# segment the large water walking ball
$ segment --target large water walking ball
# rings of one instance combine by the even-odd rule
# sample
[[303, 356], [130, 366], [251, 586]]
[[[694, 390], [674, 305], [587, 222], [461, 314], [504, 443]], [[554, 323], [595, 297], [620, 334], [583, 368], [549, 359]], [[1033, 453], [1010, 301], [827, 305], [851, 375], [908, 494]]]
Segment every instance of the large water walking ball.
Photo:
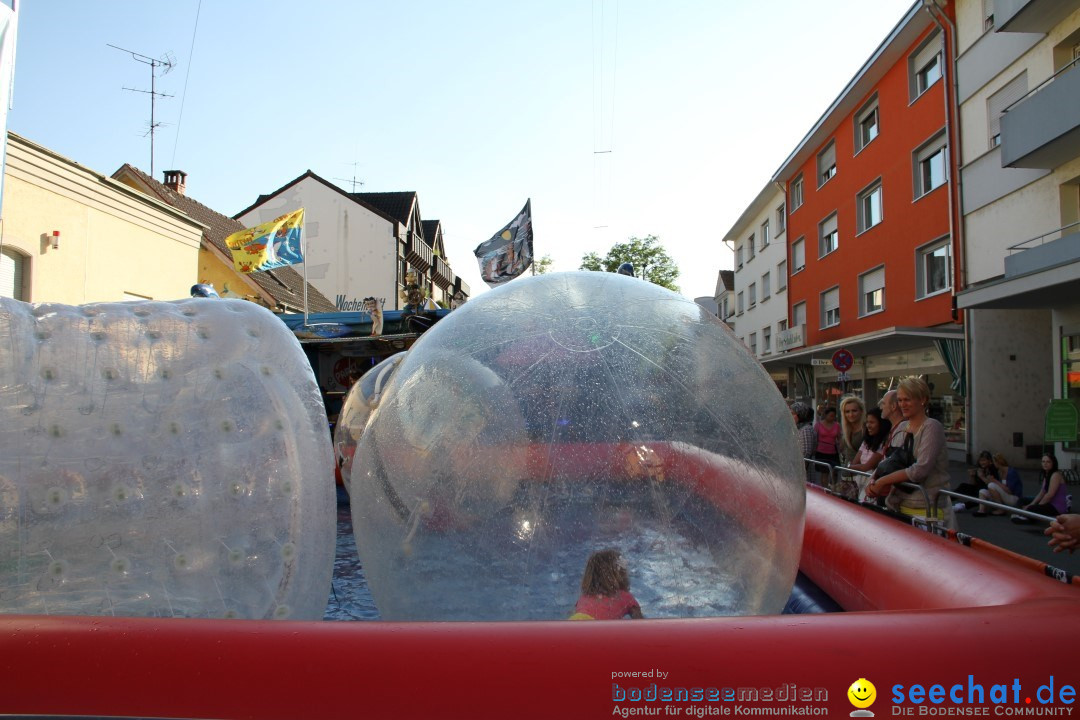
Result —
[[399, 364], [359, 436], [350, 471], [353, 526], [369, 586], [383, 619], [448, 620], [556, 619], [569, 617], [579, 596], [582, 572], [592, 551], [617, 548], [629, 572], [630, 588], [648, 618], [777, 613], [790, 595], [800, 553], [805, 504], [804, 475], [790, 412], [770, 377], [726, 326], [688, 299], [637, 278], [611, 273], [572, 272], [522, 278], [464, 304], [424, 334]]
[[322, 619], [332, 571], [336, 525], [332, 457], [322, 400], [310, 367], [296, 339], [273, 314], [247, 301], [212, 299], [84, 305], [29, 305], [0, 297], [0, 613]]

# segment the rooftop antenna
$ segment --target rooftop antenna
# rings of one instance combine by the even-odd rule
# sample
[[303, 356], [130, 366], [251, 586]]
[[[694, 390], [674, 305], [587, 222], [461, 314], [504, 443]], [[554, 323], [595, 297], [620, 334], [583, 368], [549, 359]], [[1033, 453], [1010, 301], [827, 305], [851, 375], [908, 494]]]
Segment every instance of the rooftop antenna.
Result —
[[351, 163], [353, 167], [353, 174], [352, 179], [336, 177], [332, 179], [344, 182], [351, 182], [352, 188], [351, 192], [356, 193], [357, 191], [357, 186], [362, 186], [366, 183], [356, 178], [356, 168], [361, 163], [357, 162]]
[[162, 124], [155, 121], [155, 102], [157, 97], [174, 97], [156, 91], [155, 83], [159, 68], [164, 68], [161, 73], [162, 76], [171, 71], [175, 65], [175, 59], [167, 52], [164, 57], [159, 59], [152, 58], [108, 43], [107, 46], [130, 54], [135, 61], [149, 65], [151, 70], [151, 90], [147, 90], [124, 87], [124, 90], [149, 94], [151, 99], [151, 113], [149, 131], [151, 151], [150, 156], [150, 176], [154, 178], [154, 130]]

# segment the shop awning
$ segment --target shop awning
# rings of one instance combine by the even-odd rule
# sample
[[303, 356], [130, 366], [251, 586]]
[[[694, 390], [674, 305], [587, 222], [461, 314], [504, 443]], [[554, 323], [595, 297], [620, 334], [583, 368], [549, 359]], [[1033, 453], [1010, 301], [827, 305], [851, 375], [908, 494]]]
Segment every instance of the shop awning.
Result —
[[848, 349], [855, 357], [896, 354], [903, 353], [933, 345], [936, 340], [956, 340], [963, 341], [963, 328], [959, 325], [948, 325], [931, 328], [894, 327], [809, 347], [796, 349], [788, 352], [761, 359], [762, 365], [769, 370], [810, 365], [813, 359], [830, 360], [834, 352], [841, 348]]

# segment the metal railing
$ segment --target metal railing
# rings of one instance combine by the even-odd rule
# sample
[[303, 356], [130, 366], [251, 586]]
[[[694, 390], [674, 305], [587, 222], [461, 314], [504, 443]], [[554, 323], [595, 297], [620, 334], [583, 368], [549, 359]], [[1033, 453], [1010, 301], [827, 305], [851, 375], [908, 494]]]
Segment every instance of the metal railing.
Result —
[[[930, 493], [921, 485], [909, 482], [902, 482], [895, 485], [907, 491], [921, 493], [926, 511], [926, 520], [930, 522], [939, 522], [946, 515], [940, 505], [943, 498], [951, 498], [956, 502], [975, 502], [981, 505], [1003, 511], [1009, 515], [1017, 515], [1026, 519], [1050, 524], [1055, 518], [1026, 510], [1022, 508], [967, 495], [948, 489], [937, 490], [932, 499]], [[873, 478], [872, 473], [834, 465], [823, 461], [806, 458], [804, 462], [808, 471], [808, 482], [822, 487], [831, 494], [844, 494], [840, 484], [839, 475], [849, 476], [858, 488], [857, 502], [866, 503], [865, 494], [866, 487]], [[809, 479], [809, 474], [812, 468], [817, 468], [819, 473], [828, 476], [827, 484], [821, 485]]]
[[1038, 92], [1044, 87], [1055, 80], [1058, 76], [1068, 71], [1080, 63], [1080, 56], [1078, 56], [1030, 90], [1021, 97], [1011, 103], [1002, 110], [1002, 114], [1009, 112], [1013, 107], [1021, 103]]
[[1043, 245], [1046, 241], [1045, 239], [1060, 232], [1062, 237], [1064, 236], [1064, 231], [1071, 228], [1080, 226], [1080, 221], [1077, 221], [1026, 240], [1008, 247], [1007, 249], [1010, 254], [1031, 248], [1023, 247], [1038, 240], [1038, 245]]

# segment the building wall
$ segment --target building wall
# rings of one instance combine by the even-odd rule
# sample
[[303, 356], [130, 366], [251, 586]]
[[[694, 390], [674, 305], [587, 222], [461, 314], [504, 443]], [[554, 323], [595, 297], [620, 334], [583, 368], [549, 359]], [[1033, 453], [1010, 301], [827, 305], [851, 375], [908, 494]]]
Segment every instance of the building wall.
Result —
[[[1018, 467], [1035, 467], [1038, 462], [1025, 459], [1025, 445], [1042, 445], [1043, 431], [1043, 414], [1050, 398], [1054, 397], [1053, 360], [1047, 348], [1052, 341], [1050, 310], [979, 310], [968, 315], [972, 354], [969, 395], [971, 404], [970, 442], [973, 454], [986, 450], [1003, 453], [1012, 464]], [[1023, 433], [1022, 446], [1014, 447], [1014, 433]]]
[[[948, 182], [915, 200], [913, 185], [913, 152], [945, 128], [944, 81], [937, 81], [914, 101], [910, 100], [908, 58], [934, 28], [921, 35], [859, 103], [856, 110], [843, 117], [831, 139], [836, 143], [837, 174], [821, 187], [817, 186], [817, 155], [830, 141], [823, 142], [801, 168], [804, 185], [804, 205], [793, 209], [789, 192], [788, 245], [805, 237], [806, 269], [792, 275], [789, 282], [788, 312], [797, 302], [806, 301], [807, 346], [895, 326], [927, 327], [951, 321], [951, 293], [946, 292], [916, 301], [915, 248], [949, 235]], [[885, 298], [884, 311], [859, 318], [858, 275], [885, 264]], [[882, 222], [857, 235], [857, 195], [880, 177], [883, 186]], [[880, 116], [880, 134], [855, 155], [855, 116], [876, 91]], [[840, 325], [821, 330], [820, 293], [838, 284], [840, 297]], [[819, 259], [818, 224], [833, 212], [837, 212], [839, 236], [838, 249]]]
[[335, 304], [358, 302], [369, 296], [385, 299], [386, 310], [398, 307], [396, 286], [398, 249], [394, 224], [312, 178], [307, 177], [238, 218], [244, 225], [249, 227], [272, 220], [282, 214], [305, 207], [305, 223], [307, 280]]
[[[57, 302], [71, 305], [142, 298], [165, 300], [186, 298], [197, 279], [198, 255], [203, 226], [165, 205], [14, 134], [8, 136], [4, 189], [4, 247], [15, 249], [28, 260], [28, 298], [32, 303]], [[60, 233], [59, 249], [52, 249], [46, 237], [57, 229]]]

